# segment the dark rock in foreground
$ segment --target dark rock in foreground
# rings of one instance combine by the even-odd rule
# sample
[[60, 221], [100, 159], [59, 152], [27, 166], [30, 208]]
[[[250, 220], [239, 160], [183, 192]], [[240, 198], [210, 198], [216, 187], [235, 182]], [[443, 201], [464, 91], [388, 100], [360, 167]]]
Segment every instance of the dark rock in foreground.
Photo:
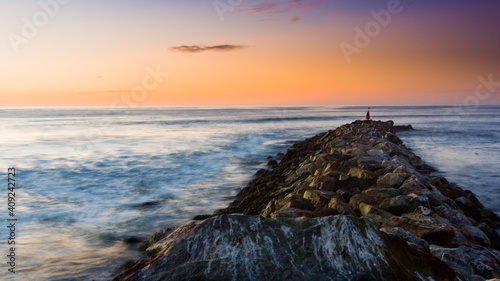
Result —
[[119, 275], [113, 280], [483, 280], [500, 277], [500, 237], [497, 232], [499, 219], [495, 213], [484, 208], [471, 191], [463, 190], [442, 177], [429, 175], [433, 169], [407, 148], [395, 133], [402, 130], [410, 130], [412, 126], [394, 126], [393, 121], [357, 121], [293, 145], [280, 161], [269, 164], [270, 170], [260, 170], [229, 207], [215, 212], [213, 216], [205, 215], [178, 228], [165, 229], [154, 235], [146, 252], [151, 256]]
[[311, 219], [270, 219], [257, 216], [233, 215], [221, 215], [203, 222], [184, 234], [182, 238], [169, 245], [162, 257], [128, 280], [289, 280], [352, 280], [353, 275], [358, 280], [421, 280], [420, 276], [427, 276], [439, 280], [454, 280], [455, 273], [441, 261], [428, 252], [423, 252], [411, 247], [401, 238], [381, 232], [373, 221], [349, 216], [333, 216]]

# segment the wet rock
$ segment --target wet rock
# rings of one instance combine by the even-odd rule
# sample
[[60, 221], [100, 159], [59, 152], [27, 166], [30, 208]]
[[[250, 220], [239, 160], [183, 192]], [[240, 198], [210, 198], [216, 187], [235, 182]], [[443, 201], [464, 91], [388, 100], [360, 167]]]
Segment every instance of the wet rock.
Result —
[[384, 175], [379, 177], [377, 181], [378, 184], [386, 184], [390, 186], [391, 187], [396, 187], [396, 188], [400, 187], [403, 182], [410, 176], [410, 174], [404, 173], [387, 173]]
[[120, 265], [120, 269], [122, 270], [126, 270], [131, 268], [138, 263], [138, 260], [128, 260], [126, 261]]
[[326, 207], [328, 206], [331, 199], [332, 198], [336, 197], [336, 198], [340, 196], [334, 192], [329, 191], [317, 190], [309, 190], [304, 193], [303, 198], [309, 200], [314, 206], [315, 207]]
[[396, 125], [398, 126], [393, 126], [394, 131], [397, 132], [402, 131], [413, 130], [413, 129], [412, 125]]
[[407, 231], [402, 228], [398, 227], [394, 227], [388, 228], [389, 227], [384, 227], [380, 229], [380, 230], [388, 234], [396, 235], [403, 239], [407, 242], [410, 243], [417, 245], [422, 249], [425, 250], [429, 248], [429, 243], [423, 239], [419, 238], [416, 236]]
[[156, 242], [149, 246], [146, 250], [146, 254], [150, 257], [155, 256], [165, 250], [170, 244], [172, 242], [185, 233], [196, 227], [202, 221], [191, 221], [179, 227], [174, 229], [173, 231], [169, 232], [167, 236], [157, 242]]
[[352, 208], [349, 205], [338, 198], [332, 198], [328, 206], [328, 208], [330, 208], [342, 215], [349, 215], [356, 216], [356, 214]]
[[462, 189], [454, 184], [446, 182], [443, 182], [447, 179], [441, 179], [441, 177], [439, 178], [434, 180], [436, 188], [445, 196], [446, 196], [454, 200], [460, 197], [464, 197], [468, 194]]
[[314, 212], [316, 215], [316, 217], [323, 217], [328, 216], [341, 214], [341, 213], [334, 209], [326, 207], [317, 207]]
[[500, 250], [500, 237], [498, 233], [491, 227], [485, 222], [483, 222], [477, 225], [477, 227], [484, 233], [485, 233], [490, 241], [491, 247], [497, 250]]
[[462, 249], [456, 248], [446, 248], [434, 245], [430, 247], [431, 253], [446, 263], [452, 268], [465, 280], [471, 280], [475, 272], [473, 268], [469, 263], [470, 258], [468, 256]]
[[410, 174], [410, 173], [406, 167], [402, 166], [399, 166], [393, 170], [392, 173], [399, 173]]
[[335, 185], [335, 189], [337, 190], [341, 189], [350, 190], [359, 190], [356, 192], [360, 192], [359, 189], [360, 186], [363, 185], [362, 181], [358, 180], [360, 179], [356, 177], [349, 177], [348, 179], [344, 180], [339, 180]]
[[272, 213], [280, 209], [293, 200], [296, 200], [301, 199], [301, 196], [296, 194], [290, 194], [285, 197], [286, 198], [280, 199], [272, 199], [267, 205], [261, 214], [262, 216], [266, 217], [270, 217]]
[[365, 151], [362, 150], [358, 148], [348, 148], [350, 149], [345, 149], [343, 154], [349, 156], [355, 157], [356, 156], [360, 156], [365, 154]]
[[430, 200], [427, 196], [419, 195], [412, 193], [406, 195], [409, 197], [410, 197], [410, 202], [418, 206], [421, 206], [430, 209], [431, 207]]
[[401, 194], [406, 195], [413, 194], [411, 193], [418, 195], [423, 195], [425, 196], [430, 194], [433, 190], [427, 185], [420, 180], [417, 176], [413, 175], [407, 179], [400, 187], [399, 189], [401, 193]]
[[416, 210], [416, 212], [421, 214], [425, 216], [430, 216], [432, 213], [433, 212], [429, 209], [422, 206], [419, 206]]
[[[384, 156], [386, 155], [385, 151], [384, 151], [380, 149], [371, 149], [366, 152], [369, 156]], [[381, 163], [381, 162], [382, 161], [378, 162]]]
[[352, 146], [354, 148], [358, 148], [366, 152], [372, 149], [373, 148], [369, 145], [364, 144], [360, 143], [353, 143]]
[[303, 198], [300, 198], [292, 200], [285, 205], [285, 207], [290, 208], [294, 208], [311, 211], [314, 211], [315, 207], [310, 200], [308, 200]]
[[441, 176], [430, 176], [429, 179], [433, 185], [438, 186], [442, 186], [450, 183], [448, 181], [445, 177]]
[[209, 219], [171, 243], [161, 256], [153, 261], [144, 263], [142, 268], [135, 267], [135, 271], [128, 271], [128, 275], [119, 277], [114, 280], [296, 280], [346, 280], [346, 275], [360, 280], [455, 280], [456, 276], [454, 271], [444, 263], [430, 254], [419, 252], [405, 243], [402, 239], [381, 233], [371, 221], [350, 217], [339, 216], [311, 219], [268, 219], [260, 217], [229, 215], [225, 215]]
[[330, 141], [327, 145], [332, 148], [337, 147], [342, 147], [346, 146], [346, 144], [345, 140], [341, 139], [337, 139]]
[[384, 193], [361, 193], [355, 195], [350, 199], [349, 204], [356, 212], [359, 212], [359, 204], [363, 203], [377, 207], [382, 203], [382, 201], [390, 197], [388, 194]]
[[377, 178], [377, 175], [374, 173], [370, 171], [361, 169], [356, 167], [354, 167], [350, 169], [347, 175], [352, 177], [356, 177], [362, 180], [373, 180]]
[[383, 193], [387, 194], [391, 197], [394, 197], [400, 195], [400, 191], [398, 189], [394, 188], [381, 188], [373, 187], [363, 191], [362, 193]]
[[483, 209], [480, 210], [480, 214], [481, 220], [486, 219], [497, 222], [499, 222], [500, 220], [497, 214], [491, 210], [483, 208]]
[[[487, 279], [500, 277], [500, 266], [498, 265], [499, 255], [497, 251], [488, 249], [484, 247], [476, 245], [463, 245], [455, 249], [453, 249], [438, 247], [432, 247], [431, 251], [435, 256], [442, 257], [445, 253], [456, 258], [456, 259], [466, 263], [472, 268], [475, 274]], [[453, 267], [451, 262], [449, 265]], [[444, 261], [448, 263], [447, 260], [442, 260]]]
[[487, 247], [491, 247], [491, 243], [487, 235], [482, 231], [478, 228], [472, 225], [465, 224], [463, 225], [462, 225], [466, 230], [467, 231], [472, 235], [474, 240], [476, 244]]
[[332, 192], [336, 190], [336, 185], [338, 181], [337, 179], [333, 178], [328, 178], [320, 183], [318, 189], [326, 191], [332, 191]]
[[340, 189], [336, 192], [345, 200], [343, 201], [349, 202], [349, 201], [352, 197], [358, 193], [359, 193], [359, 189], [352, 191], [348, 189]]
[[401, 166], [400, 165], [400, 164], [391, 160], [384, 160], [381, 165], [382, 167], [386, 167], [395, 169]]
[[360, 203], [359, 205], [359, 209], [362, 216], [367, 217], [371, 219], [377, 223], [387, 222], [390, 218], [394, 216], [394, 215], [386, 211], [364, 203]]
[[307, 164], [303, 166], [298, 169], [297, 169], [296, 173], [299, 177], [306, 173], [306, 172], [310, 172], [311, 171], [309, 170], [314, 168], [312, 164]]
[[149, 241], [148, 246], [150, 246], [165, 238], [166, 237], [176, 230], [178, 226], [170, 226], [165, 228], [164, 228], [156, 232], [150, 237]]
[[[447, 247], [451, 247], [456, 244], [455, 236], [457, 236], [457, 232], [449, 222], [435, 214], [425, 215], [422, 213], [411, 213], [413, 214], [408, 214], [398, 217], [393, 217], [382, 225], [382, 227], [400, 227], [416, 236], [425, 240], [430, 244], [440, 245]], [[466, 240], [460, 238], [460, 242]]]
[[296, 172], [291, 171], [286, 174], [286, 176], [285, 183], [289, 185], [295, 182], [298, 178], [297, 174], [296, 173]]
[[374, 171], [383, 168], [382, 164], [384, 160], [388, 160], [387, 159], [386, 157], [376, 156], [365, 156], [357, 158], [357, 167], [364, 170], [369, 171]]
[[271, 214], [271, 218], [291, 218], [304, 217], [313, 218], [311, 217], [316, 217], [318, 215], [313, 211], [307, 210], [291, 207], [286, 206]]
[[191, 219], [194, 220], [203, 220], [213, 217], [213, 215], [209, 214], [204, 214], [200, 215], [196, 215]]
[[403, 143], [404, 142], [395, 135], [391, 133], [387, 133], [384, 137], [386, 139], [391, 142], [395, 144], [399, 144], [398, 145]]
[[398, 196], [386, 199], [380, 204], [380, 208], [399, 216], [404, 214], [413, 212], [417, 206], [410, 201], [411, 197], [403, 195]]
[[271, 167], [269, 168], [274, 168], [278, 166], [278, 162], [276, 160], [272, 159], [273, 160], [268, 161], [267, 166]]
[[406, 170], [411, 174], [419, 178], [422, 178], [422, 176], [420, 172], [414, 167], [413, 167], [407, 159], [403, 156], [399, 155], [394, 155], [396, 156], [393, 156], [391, 161], [394, 163], [396, 167], [394, 168], [402, 167]]
[[470, 197], [467, 197], [463, 196], [454, 200], [460, 208], [464, 211], [465, 215], [475, 219], [476, 220], [480, 220], [481, 218], [481, 214], [480, 209], [477, 205], [473, 203]]

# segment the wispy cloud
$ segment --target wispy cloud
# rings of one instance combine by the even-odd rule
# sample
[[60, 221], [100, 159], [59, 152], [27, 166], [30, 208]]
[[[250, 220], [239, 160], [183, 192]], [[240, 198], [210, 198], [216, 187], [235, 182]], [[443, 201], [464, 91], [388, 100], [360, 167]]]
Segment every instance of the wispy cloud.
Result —
[[[248, 4], [244, 6], [240, 11], [250, 13], [261, 14], [267, 16], [273, 16], [281, 14], [290, 13], [298, 13], [300, 14], [308, 12], [312, 8], [326, 2], [326, 0], [262, 0], [255, 4]], [[291, 19], [295, 21], [300, 20], [299, 16]]]
[[80, 92], [77, 94], [84, 95], [103, 94], [123, 93], [130, 93], [133, 91], [129, 90], [112, 90], [108, 91], [92, 91]]
[[296, 16], [290, 19], [290, 23], [292, 23], [300, 21], [302, 19], [298, 16]]
[[207, 51], [233, 51], [245, 48], [248, 46], [236, 45], [229, 44], [225, 44], [223, 45], [206, 46], [200, 45], [188, 45], [174, 46], [169, 48], [169, 50], [174, 51], [186, 53], [195, 53]]

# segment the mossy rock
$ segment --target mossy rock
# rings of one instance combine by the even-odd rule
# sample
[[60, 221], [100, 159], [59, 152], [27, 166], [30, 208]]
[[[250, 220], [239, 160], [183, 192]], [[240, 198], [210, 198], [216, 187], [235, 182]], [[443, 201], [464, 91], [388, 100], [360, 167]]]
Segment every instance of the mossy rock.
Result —
[[164, 248], [164, 247], [161, 243], [157, 243], [147, 248], [145, 252], [146, 252], [147, 256], [150, 257], [154, 256], [161, 252]]

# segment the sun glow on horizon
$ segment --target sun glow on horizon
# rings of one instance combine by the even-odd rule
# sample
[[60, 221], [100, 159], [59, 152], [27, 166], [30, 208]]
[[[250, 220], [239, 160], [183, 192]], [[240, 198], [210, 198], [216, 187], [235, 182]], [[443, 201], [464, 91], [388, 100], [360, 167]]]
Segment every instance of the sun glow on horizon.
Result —
[[[476, 92], [483, 78], [490, 77], [495, 88], [500, 80], [500, 40], [496, 34], [496, 28], [500, 22], [495, 14], [496, 3], [468, 4], [464, 1], [446, 9], [444, 18], [442, 3], [414, 3], [408, 6], [399, 2], [400, 12], [383, 19], [392, 0], [386, 3], [361, 5], [326, 1], [313, 1], [306, 5], [301, 0], [292, 5], [287, 1], [277, 1], [275, 6], [266, 6], [256, 0], [232, 7], [233, 12], [216, 10], [212, 5], [200, 0], [189, 3], [165, 3], [149, 0], [142, 3], [100, 2], [92, 0], [84, 2], [70, 2], [48, 10], [35, 1], [5, 4], [6, 8], [0, 12], [3, 24], [0, 33], [8, 35], [1, 45], [2, 56], [0, 88], [0, 105], [129, 105], [306, 104], [446, 104], [461, 103]], [[480, 104], [499, 104], [499, 86]], [[349, 57], [339, 45], [343, 43], [356, 47]], [[47, 13], [47, 21], [40, 23], [43, 13]], [[17, 38], [18, 46], [11, 43]]]

